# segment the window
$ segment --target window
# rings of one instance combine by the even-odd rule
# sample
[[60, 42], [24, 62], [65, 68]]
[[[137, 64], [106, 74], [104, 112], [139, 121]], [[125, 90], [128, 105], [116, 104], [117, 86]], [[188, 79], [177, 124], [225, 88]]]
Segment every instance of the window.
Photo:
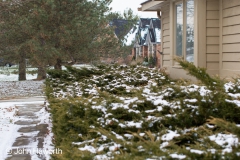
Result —
[[175, 5], [175, 52], [176, 56], [183, 57], [186, 61], [193, 62], [194, 62], [194, 0], [181, 0], [183, 1], [176, 2]]

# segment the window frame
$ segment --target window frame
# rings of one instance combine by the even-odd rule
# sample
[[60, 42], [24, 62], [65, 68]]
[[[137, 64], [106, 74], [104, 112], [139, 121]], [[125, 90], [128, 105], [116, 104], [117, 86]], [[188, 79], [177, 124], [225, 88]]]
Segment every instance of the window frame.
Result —
[[[187, 52], [186, 54], [187, 48], [187, 37], [186, 33], [187, 29], [187, 2], [191, 0], [178, 0], [174, 2], [173, 7], [173, 40], [174, 38], [173, 45], [173, 54], [175, 57], [179, 57], [184, 59], [185, 60], [186, 60]], [[180, 4], [183, 4], [183, 15], [182, 13], [183, 20], [182, 39], [182, 56], [178, 56], [177, 53], [176, 49], [177, 41], [177, 34], [176, 36], [177, 27], [176, 22], [177, 24], [177, 15], [176, 10], [177, 12], [176, 6]], [[194, 33], [193, 31], [194, 37], [194, 44], [193, 46], [194, 50], [193, 54], [194, 60], [193, 58], [193, 62], [194, 64], [196, 60], [195, 56], [196, 52], [195, 51], [195, 46], [198, 44], [195, 44], [196, 29], [195, 29], [197, 24], [195, 23], [196, 15], [196, 2], [197, 1], [193, 0], [194, 2], [194, 12], [193, 16], [194, 20], [193, 19], [194, 27]], [[178, 66], [177, 63], [175, 63], [173, 64]]]

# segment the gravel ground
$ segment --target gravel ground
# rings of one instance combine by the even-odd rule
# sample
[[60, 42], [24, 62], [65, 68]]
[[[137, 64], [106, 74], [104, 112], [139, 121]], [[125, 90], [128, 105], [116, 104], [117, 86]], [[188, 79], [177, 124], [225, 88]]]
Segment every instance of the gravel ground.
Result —
[[24, 97], [41, 96], [45, 95], [44, 94], [43, 91], [44, 85], [44, 81], [33, 81], [29, 80], [27, 81], [0, 81], [0, 100], [3, 99], [15, 98]]

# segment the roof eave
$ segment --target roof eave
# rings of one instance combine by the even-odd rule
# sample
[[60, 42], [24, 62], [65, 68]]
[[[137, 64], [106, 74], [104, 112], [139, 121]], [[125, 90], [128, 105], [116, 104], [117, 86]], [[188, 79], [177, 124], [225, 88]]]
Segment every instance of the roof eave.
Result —
[[141, 3], [141, 7], [137, 9], [139, 10], [137, 11], [158, 11], [160, 9], [162, 1], [163, 2], [168, 0], [148, 0], [148, 1]]

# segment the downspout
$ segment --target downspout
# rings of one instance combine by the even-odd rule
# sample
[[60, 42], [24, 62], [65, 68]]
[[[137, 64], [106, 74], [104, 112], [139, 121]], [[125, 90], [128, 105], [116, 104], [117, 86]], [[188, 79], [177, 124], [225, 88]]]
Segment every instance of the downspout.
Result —
[[[161, 20], [161, 15], [160, 14], [161, 13], [161, 10], [157, 11], [157, 17], [158, 17], [158, 19], [160, 19]], [[161, 47], [161, 52], [158, 50], [159, 53], [162, 55], [163, 53], [162, 53], [162, 47]], [[161, 38], [162, 39], [162, 37]], [[161, 23], [162, 24], [162, 23]], [[162, 27], [161, 27], [162, 28]], [[161, 29], [162, 30], [162, 29]], [[162, 34], [161, 35], [162, 35]]]
[[[160, 48], [161, 46], [160, 50], [161, 51], [157, 50], [157, 46], [156, 45], [156, 50], [161, 54], [160, 59], [160, 64], [158, 65], [161, 65], [157, 67], [161, 68], [162, 67], [163, 61], [163, 56], [162, 47], [162, 43], [161, 41], [160, 44]], [[157, 16], [161, 23], [161, 14], [160, 16], [161, 10], [160, 10], [158, 11], [157, 12]], [[162, 42], [162, 33], [161, 35], [161, 40]], [[162, 28], [161, 26], [161, 30], [162, 32]], [[162, 26], [162, 23], [161, 24]], [[157, 61], [158, 61], [158, 60], [157, 59]]]
[[157, 11], [157, 16], [161, 21], [161, 15], [160, 14], [161, 10], [159, 11]]

